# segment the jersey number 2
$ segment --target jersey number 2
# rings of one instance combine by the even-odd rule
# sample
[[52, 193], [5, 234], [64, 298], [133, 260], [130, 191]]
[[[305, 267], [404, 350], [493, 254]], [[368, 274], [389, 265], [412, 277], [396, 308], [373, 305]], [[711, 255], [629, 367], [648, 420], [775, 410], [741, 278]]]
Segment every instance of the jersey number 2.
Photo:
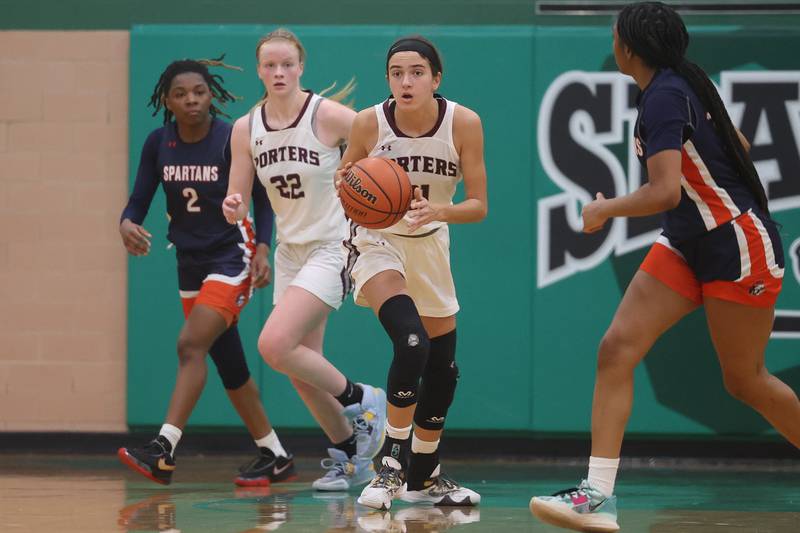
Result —
[[270, 183], [274, 184], [282, 198], [293, 199], [303, 198], [305, 194], [301, 189], [302, 186], [299, 174], [287, 174], [286, 176], [280, 175], [274, 176], [269, 179]]
[[201, 210], [200, 206], [196, 205], [199, 198], [196, 190], [190, 187], [188, 187], [183, 189], [182, 195], [188, 199], [186, 207], [187, 212], [200, 212]]

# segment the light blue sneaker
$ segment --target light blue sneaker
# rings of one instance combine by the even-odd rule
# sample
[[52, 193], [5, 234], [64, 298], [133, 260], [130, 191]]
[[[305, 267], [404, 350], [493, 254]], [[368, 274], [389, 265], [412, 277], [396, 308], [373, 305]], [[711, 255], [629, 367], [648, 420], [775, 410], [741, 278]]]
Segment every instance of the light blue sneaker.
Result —
[[543, 522], [560, 527], [586, 532], [599, 533], [609, 533], [618, 531], [616, 500], [615, 496], [606, 497], [600, 492], [589, 485], [587, 480], [583, 480], [577, 487], [560, 491], [550, 496], [532, 497], [529, 506], [532, 514]]
[[364, 484], [371, 480], [375, 474], [371, 459], [363, 460], [355, 456], [349, 458], [344, 451], [334, 448], [328, 448], [329, 458], [322, 459], [321, 466], [329, 471], [311, 484], [314, 489], [322, 491], [346, 491], [353, 487]]
[[386, 394], [382, 389], [359, 383], [363, 390], [362, 402], [345, 407], [343, 412], [344, 416], [350, 420], [353, 426], [353, 432], [356, 437], [357, 447], [356, 457], [361, 460], [370, 460], [376, 456], [382, 448], [385, 437], [386, 411]]

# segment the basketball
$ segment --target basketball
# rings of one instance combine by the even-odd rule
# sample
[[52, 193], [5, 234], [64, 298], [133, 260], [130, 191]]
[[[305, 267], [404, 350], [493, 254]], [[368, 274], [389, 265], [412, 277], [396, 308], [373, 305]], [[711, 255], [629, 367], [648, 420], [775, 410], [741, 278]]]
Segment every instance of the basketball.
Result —
[[339, 194], [345, 213], [351, 220], [364, 227], [374, 229], [382, 229], [392, 226], [402, 218], [409, 208], [413, 197], [411, 183], [405, 170], [392, 160], [380, 157], [368, 157], [354, 163], [342, 181]]

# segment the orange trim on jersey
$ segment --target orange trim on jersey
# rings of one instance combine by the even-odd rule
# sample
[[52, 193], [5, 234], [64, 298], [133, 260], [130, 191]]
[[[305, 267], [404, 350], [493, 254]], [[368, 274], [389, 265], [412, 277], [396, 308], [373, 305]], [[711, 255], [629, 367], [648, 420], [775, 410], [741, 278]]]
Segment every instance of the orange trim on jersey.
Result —
[[702, 305], [702, 292], [700, 284], [682, 256], [668, 247], [657, 242], [651, 248], [641, 265], [640, 269], [654, 277], [682, 296], [690, 300], [698, 305]]
[[245, 218], [242, 222], [246, 234], [247, 240], [244, 244], [251, 251], [250, 258], [255, 254], [256, 247], [255, 236], [255, 231], [249, 219]]
[[732, 219], [732, 215], [719, 196], [713, 188], [706, 184], [697, 166], [691, 158], [685, 148], [681, 148], [682, 160], [681, 170], [684, 177], [701, 198], [701, 200], [707, 204], [715, 221], [717, 226], [726, 223]]
[[766, 258], [766, 253], [761, 236], [752, 219], [749, 213], [745, 214], [735, 219], [733, 223], [738, 225], [743, 229], [746, 238], [751, 267], [751, 272], [768, 272], [768, 268]]

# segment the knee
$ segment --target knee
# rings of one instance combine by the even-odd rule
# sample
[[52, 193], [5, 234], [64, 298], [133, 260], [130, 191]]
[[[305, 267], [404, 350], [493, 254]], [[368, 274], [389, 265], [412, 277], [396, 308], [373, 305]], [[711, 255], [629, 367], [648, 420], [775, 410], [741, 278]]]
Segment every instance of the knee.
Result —
[[598, 349], [598, 356], [597, 367], [598, 373], [612, 371], [633, 371], [639, 359], [634, 343], [622, 332], [615, 328], [610, 328], [605, 334], [601, 340]]
[[748, 405], [752, 404], [757, 400], [760, 390], [767, 390], [758, 385], [759, 378], [757, 374], [747, 375], [739, 373], [727, 372], [723, 372], [723, 379], [725, 388], [730, 395]]
[[279, 334], [275, 334], [265, 331], [259, 336], [258, 343], [258, 349], [260, 354], [266, 363], [273, 369], [280, 372], [285, 373], [286, 366], [289, 359], [292, 346], [290, 346], [286, 339]]
[[180, 366], [199, 364], [204, 364], [205, 362], [206, 350], [199, 346], [197, 342], [185, 335], [181, 335], [178, 340], [177, 345], [177, 350]]

